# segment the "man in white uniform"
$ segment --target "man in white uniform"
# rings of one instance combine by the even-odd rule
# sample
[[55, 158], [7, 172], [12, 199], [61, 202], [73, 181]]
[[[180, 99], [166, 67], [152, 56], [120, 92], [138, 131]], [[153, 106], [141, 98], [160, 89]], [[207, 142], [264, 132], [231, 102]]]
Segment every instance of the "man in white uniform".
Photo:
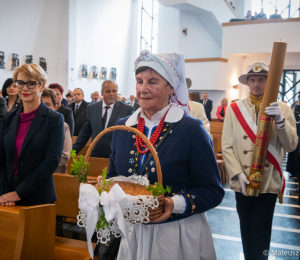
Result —
[[269, 144], [269, 152], [277, 159], [271, 161], [266, 160], [264, 167], [264, 173], [259, 197], [248, 196], [246, 192], [246, 184], [249, 184], [248, 178], [251, 166], [251, 162], [257, 130], [257, 124], [259, 120], [267, 79], [269, 67], [263, 62], [255, 62], [250, 68], [247, 74], [242, 75], [238, 78], [240, 83], [248, 86], [250, 90], [249, 96], [245, 99], [233, 103], [227, 108], [222, 137], [222, 151], [226, 166], [228, 171], [230, 183], [230, 188], [235, 191], [237, 212], [239, 216], [241, 233], [245, 260], [267, 260], [269, 256], [265, 253], [269, 250], [271, 236], [272, 222], [277, 196], [284, 190], [282, 189], [284, 181], [280, 167], [282, 162], [283, 149], [288, 152], [295, 150], [297, 146], [298, 138], [296, 134], [295, 120], [293, 115], [289, 106], [281, 102], [273, 102], [264, 112], [274, 118]]

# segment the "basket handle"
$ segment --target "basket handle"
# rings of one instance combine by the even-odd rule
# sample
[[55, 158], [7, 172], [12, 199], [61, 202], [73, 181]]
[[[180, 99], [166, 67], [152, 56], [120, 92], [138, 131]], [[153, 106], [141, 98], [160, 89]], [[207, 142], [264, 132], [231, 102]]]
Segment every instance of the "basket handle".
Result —
[[149, 148], [153, 156], [154, 161], [155, 161], [157, 173], [157, 178], [159, 183], [163, 184], [162, 174], [161, 169], [161, 167], [157, 153], [157, 152], [147, 137], [138, 130], [136, 128], [128, 127], [123, 125], [119, 125], [117, 126], [109, 127], [98, 134], [93, 141], [87, 151], [84, 161], [84, 163], [88, 162], [92, 151], [97, 142], [107, 133], [117, 130], [121, 130], [128, 131], [132, 132], [141, 137], [141, 138]]

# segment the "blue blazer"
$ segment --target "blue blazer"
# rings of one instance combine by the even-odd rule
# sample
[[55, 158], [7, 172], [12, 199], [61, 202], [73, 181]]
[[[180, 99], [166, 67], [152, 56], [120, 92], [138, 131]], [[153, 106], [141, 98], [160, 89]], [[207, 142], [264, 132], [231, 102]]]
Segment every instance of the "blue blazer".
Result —
[[12, 182], [15, 152], [15, 143], [20, 117], [21, 109], [16, 110], [7, 113], [1, 126], [0, 131], [0, 196], [12, 191], [16, 191], [21, 200], [15, 204], [22, 205], [36, 205], [54, 202], [57, 199], [52, 175], [59, 163], [63, 149], [64, 141], [64, 120], [62, 115], [50, 109], [42, 102], [41, 103], [27, 133], [23, 144], [21, 150], [18, 162], [18, 179]]
[[[173, 220], [184, 218], [196, 213], [202, 213], [219, 205], [223, 199], [224, 193], [221, 183], [220, 175], [214, 154], [211, 140], [203, 127], [202, 122], [189, 116], [184, 115], [182, 119], [176, 123], [162, 145], [157, 150], [161, 166], [163, 178], [163, 186], [168, 186], [172, 188], [171, 195], [178, 194], [184, 197], [186, 201], [186, 211], [182, 214], [173, 215]], [[141, 171], [142, 165], [147, 159], [142, 160], [142, 156], [138, 156], [135, 144], [135, 134], [127, 131], [114, 131], [112, 143], [112, 153], [110, 157], [110, 163], [108, 175], [109, 178], [120, 175], [125, 176], [129, 176], [135, 173], [139, 175]], [[156, 166], [152, 157], [145, 171], [151, 184], [157, 182]], [[117, 125], [124, 125], [128, 117], [118, 121]], [[165, 123], [161, 136], [165, 133], [164, 129], [167, 129], [167, 123]], [[146, 135], [148, 130], [146, 126]], [[156, 126], [152, 131], [154, 132]]]

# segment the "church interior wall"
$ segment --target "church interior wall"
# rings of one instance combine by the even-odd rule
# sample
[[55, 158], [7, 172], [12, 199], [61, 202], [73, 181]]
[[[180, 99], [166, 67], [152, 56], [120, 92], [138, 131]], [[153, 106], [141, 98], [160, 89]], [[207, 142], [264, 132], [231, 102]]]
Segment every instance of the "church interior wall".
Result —
[[132, 5], [132, 12], [131, 23], [130, 27], [132, 28], [130, 38], [130, 45], [128, 48], [128, 58], [126, 72], [127, 79], [124, 88], [126, 89], [120, 93], [128, 98], [132, 94], [136, 95], [136, 82], [134, 72], [134, 62], [136, 59], [139, 52], [140, 36], [141, 27], [140, 18], [141, 20], [140, 13], [140, 8], [141, 8], [139, 0], [133, 0]]
[[[211, 114], [212, 118], [217, 118], [216, 115], [217, 108], [221, 102], [222, 98], [227, 98], [229, 103], [235, 99], [240, 99], [245, 97], [248, 93], [247, 87], [242, 85], [238, 83], [238, 78], [243, 72], [243, 55], [229, 55], [228, 62], [198, 62], [186, 63], [186, 77], [190, 77], [193, 83], [191, 88], [189, 92], [195, 91], [200, 92], [201, 98], [203, 97], [203, 93], [206, 92], [209, 94], [209, 99], [213, 100], [214, 104], [213, 109]], [[238, 92], [233, 90], [233, 86], [239, 84], [239, 88]]]
[[[183, 54], [186, 59], [198, 58], [202, 58], [221, 57], [221, 48], [206, 29], [197, 17], [196, 15], [187, 12], [181, 11], [180, 14], [180, 22], [179, 29], [180, 27], [179, 42], [179, 52]], [[182, 32], [186, 27], [188, 30], [186, 35]]]
[[159, 4], [158, 9], [158, 22], [157, 45], [157, 53], [178, 52], [179, 52], [179, 39], [180, 17], [180, 11], [176, 9], [163, 6], [162, 4]]
[[[102, 81], [100, 77], [101, 67], [106, 67], [109, 75], [112, 67], [117, 67], [117, 81], [120, 93], [128, 98], [130, 94], [135, 94], [134, 62], [140, 50], [139, 44], [140, 34], [140, 0], [87, 1], [81, 0], [58, 1], [36, 0], [29, 0], [25, 3], [21, 0], [3, 0], [7, 11], [0, 16], [0, 33], [10, 40], [1, 42], [1, 50], [5, 51], [6, 69], [0, 71], [0, 78], [3, 82], [13, 74], [10, 68], [12, 52], [19, 54], [20, 64], [25, 63], [25, 55], [32, 55], [36, 64], [40, 56], [46, 58], [48, 69], [48, 84], [57, 82], [61, 84], [65, 90], [80, 87], [85, 91], [85, 99], [89, 101], [92, 92], [101, 90]], [[263, 61], [269, 65], [272, 39], [266, 41], [250, 41], [236, 37], [231, 37], [233, 32], [251, 35], [256, 25], [234, 26], [223, 27], [223, 38], [222, 49], [212, 37], [196, 15], [170, 7], [158, 3], [158, 16], [157, 53], [176, 52], [183, 53], [186, 59], [220, 57], [222, 51], [229, 62], [208, 62], [186, 63], [186, 76], [191, 78], [193, 82], [191, 90], [209, 93], [211, 99], [217, 104], [225, 97], [229, 100], [247, 97], [249, 92], [248, 87], [239, 84], [239, 92], [232, 91], [232, 86], [238, 84], [237, 78], [241, 73], [246, 73], [250, 65], [256, 61]], [[299, 34], [289, 34], [282, 39], [288, 41], [288, 49], [284, 69], [300, 69], [300, 51], [293, 51], [300, 40], [295, 43], [291, 37], [297, 41]], [[261, 25], [270, 37], [274, 37], [274, 30], [279, 31], [277, 38], [283, 36], [283, 30], [290, 31], [287, 27], [300, 24], [287, 22], [279, 25], [273, 23]], [[89, 78], [85, 79], [81, 77], [82, 64], [88, 65]], [[242, 52], [237, 45], [237, 38], [243, 43], [241, 48], [247, 49], [252, 51], [256, 50], [261, 53]], [[234, 3], [238, 9], [250, 5], [248, 0]], [[98, 79], [91, 79], [92, 69], [94, 65], [98, 67]], [[13, 21], [14, 16], [23, 18], [24, 23], [17, 23]], [[218, 105], [214, 105], [211, 118], [216, 118], [215, 113]], [[184, 35], [182, 30], [188, 27], [188, 35]], [[270, 25], [273, 29], [268, 31]]]
[[287, 42], [287, 52], [300, 52], [300, 33], [295, 33], [299, 31], [300, 21], [286, 22], [282, 22], [278, 22], [251, 24], [241, 25], [223, 26], [222, 51], [222, 57], [227, 58], [228, 54], [259, 53], [270, 53], [273, 46], [273, 42], [283, 40], [281, 41]]
[[26, 55], [33, 55], [33, 62], [39, 64], [39, 57], [45, 57], [47, 64], [48, 80], [47, 85], [51, 83], [60, 83], [66, 91], [68, 88], [68, 76], [67, 71], [68, 49], [68, 1], [60, 0], [53, 1], [43, 0], [29, 0], [25, 1], [21, 0], [2, 0], [1, 5], [5, 6], [5, 11], [1, 12], [0, 21], [1, 49], [5, 54], [5, 69], [0, 69], [0, 75], [1, 87], [5, 80], [13, 75], [11, 68], [12, 53], [18, 54], [20, 65], [25, 63]]
[[[157, 39], [156, 53], [179, 52], [179, 37], [180, 11], [176, 9], [167, 7], [159, 3], [158, 4], [158, 13], [157, 36], [156, 34]], [[134, 63], [140, 51], [140, 32], [141, 18], [140, 13], [141, 5], [139, 0], [133, 0], [133, 13], [132, 22], [131, 29], [132, 27], [131, 42], [129, 47], [130, 53], [127, 63], [127, 81], [126, 90], [124, 94], [128, 98], [131, 94], [136, 94], [136, 87], [134, 72]]]
[[[130, 63], [128, 62], [130, 53], [129, 51], [131, 42], [132, 31], [135, 27], [132, 28], [133, 4], [133, 0], [116, 0], [104, 1], [92, 0], [88, 1], [82, 0], [78, 0], [77, 21], [77, 49], [76, 54], [77, 58], [76, 62], [77, 78], [77, 82], [76, 87], [84, 88], [86, 100], [90, 101], [91, 92], [100, 91], [103, 80], [100, 80], [101, 67], [107, 67], [107, 77], [109, 77], [112, 68], [117, 68], [117, 81], [119, 88], [119, 93], [125, 93], [126, 91], [128, 67], [133, 68], [133, 61]], [[82, 78], [81, 75], [82, 64], [88, 65], [88, 72], [89, 78]], [[91, 79], [92, 71], [92, 66], [97, 66], [99, 72], [98, 79]]]

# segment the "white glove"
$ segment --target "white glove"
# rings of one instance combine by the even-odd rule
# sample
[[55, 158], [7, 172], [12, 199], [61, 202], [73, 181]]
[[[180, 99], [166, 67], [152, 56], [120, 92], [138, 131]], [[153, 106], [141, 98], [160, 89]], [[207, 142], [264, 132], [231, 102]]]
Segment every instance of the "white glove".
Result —
[[243, 173], [239, 173], [238, 176], [239, 181], [242, 189], [242, 193], [243, 195], [248, 196], [246, 192], [246, 184], [250, 184], [250, 183], [247, 178], [245, 174]]
[[269, 115], [270, 116], [274, 116], [275, 123], [277, 123], [283, 121], [284, 118], [283, 117], [281, 110], [281, 108], [277, 102], [274, 102], [270, 104], [270, 106], [265, 108], [265, 113]]

